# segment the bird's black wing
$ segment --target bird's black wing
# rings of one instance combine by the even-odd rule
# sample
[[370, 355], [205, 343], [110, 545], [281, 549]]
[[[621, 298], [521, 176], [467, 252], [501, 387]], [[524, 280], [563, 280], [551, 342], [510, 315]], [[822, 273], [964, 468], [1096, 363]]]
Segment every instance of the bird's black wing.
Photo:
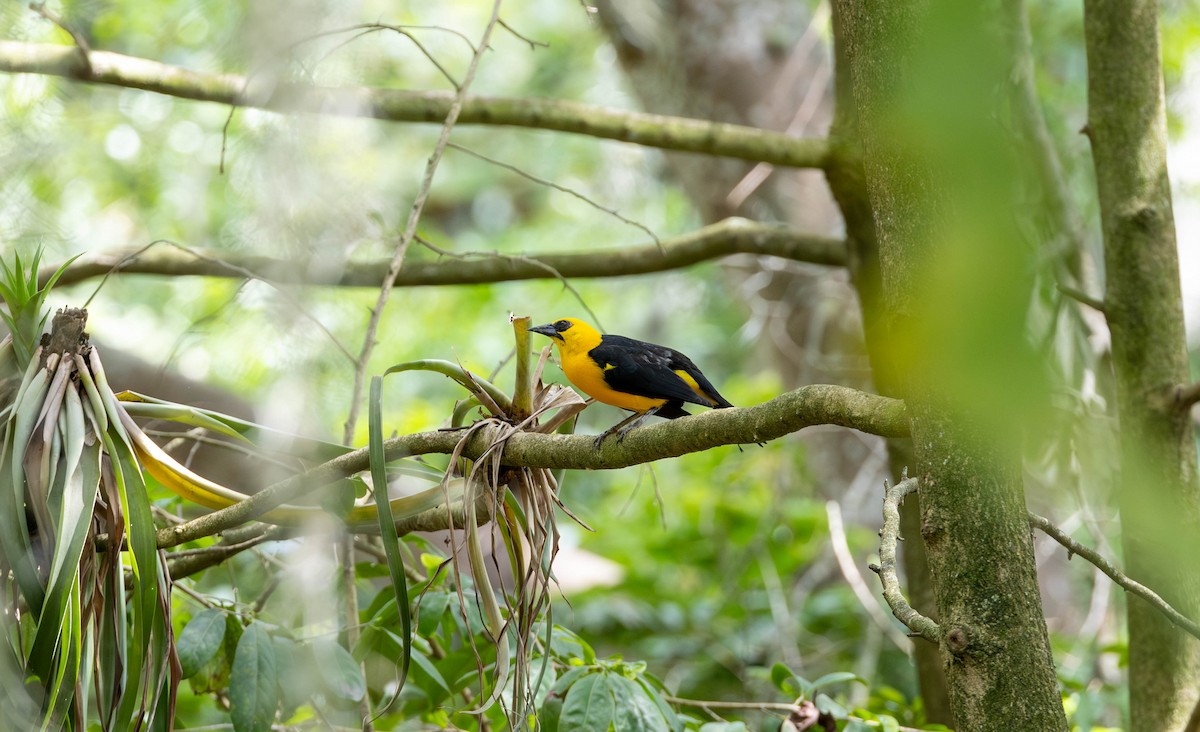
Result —
[[664, 350], [670, 351], [673, 356], [672, 370], [682, 370], [694, 379], [701, 390], [714, 404], [705, 406], [714, 406], [718, 408], [734, 407], [723, 397], [699, 369], [687, 356], [677, 351], [664, 348]]
[[709, 407], [722, 404], [724, 398], [716, 400], [706, 399], [697, 394], [675, 371], [682, 370], [692, 376], [705, 391], [719, 397], [708, 381], [687, 357], [669, 348], [621, 336], [604, 335], [600, 345], [590, 351], [589, 355], [604, 371], [604, 378], [609, 387], [617, 391], [652, 398], [691, 403]]

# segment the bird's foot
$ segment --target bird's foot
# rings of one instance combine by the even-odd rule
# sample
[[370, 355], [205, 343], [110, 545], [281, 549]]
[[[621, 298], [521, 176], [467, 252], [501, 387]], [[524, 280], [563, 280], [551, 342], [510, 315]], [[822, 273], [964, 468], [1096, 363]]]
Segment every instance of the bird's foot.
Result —
[[604, 440], [611, 435], [617, 434], [618, 440], [617, 438], [618, 445], [624, 438], [624, 431], [619, 429], [623, 423], [609, 429], [597, 436], [594, 440], [594, 446], [596, 450], [599, 450]]
[[641, 420], [639, 419], [624, 427], [616, 430], [617, 440], [618, 444], [622, 442], [628, 433], [640, 425]]

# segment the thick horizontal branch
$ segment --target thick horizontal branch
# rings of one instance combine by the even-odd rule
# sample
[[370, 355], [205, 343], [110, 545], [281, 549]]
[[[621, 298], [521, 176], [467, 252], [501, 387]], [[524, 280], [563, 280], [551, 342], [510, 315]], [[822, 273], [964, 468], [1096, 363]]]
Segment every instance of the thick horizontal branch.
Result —
[[[611, 469], [646, 463], [721, 446], [766, 442], [819, 423], [842, 426], [887, 437], [908, 436], [908, 424], [904, 402], [835, 385], [808, 385], [754, 407], [711, 410], [689, 417], [635, 429], [621, 443], [611, 438], [597, 451], [591, 436], [521, 432], [508, 437], [502, 461], [509, 466], [557, 469]], [[244, 501], [177, 526], [161, 529], [158, 534], [159, 547], [169, 547], [209, 536], [260, 517], [269, 510], [369, 467], [368, 449], [362, 448], [271, 486]], [[389, 439], [385, 445], [387, 460], [413, 455], [453, 452], [463, 436], [459, 431], [438, 431], [405, 435]], [[446, 529], [446, 509], [438, 508], [406, 520], [398, 531]], [[482, 428], [468, 438], [461, 455], [477, 460], [494, 442], [496, 429]], [[462, 516], [455, 516], [455, 525], [462, 525]]]
[[[359, 87], [330, 87], [194, 71], [150, 60], [102, 51], [83, 52], [77, 47], [0, 41], [0, 71], [58, 76], [81, 81], [145, 90], [182, 98], [270, 110], [441, 124], [446, 118], [454, 97], [452, 92], [427, 92]], [[745, 126], [611, 109], [558, 100], [531, 98], [496, 98], [469, 96], [456, 124], [512, 126], [560, 131], [678, 151], [722, 156], [792, 167], [825, 167], [832, 161], [831, 146], [826, 140], [798, 138]]]
[[[470, 259], [450, 258], [432, 262], [407, 261], [393, 283], [398, 287], [479, 284], [545, 278], [579, 278], [628, 276], [676, 269], [735, 254], [767, 255], [809, 263], [838, 266], [846, 264], [846, 246], [843, 240], [806, 234], [786, 226], [755, 222], [741, 218], [730, 218], [681, 236], [630, 248], [532, 256], [486, 255]], [[168, 276], [191, 275], [244, 278], [248, 272], [272, 282], [378, 288], [388, 269], [388, 261], [350, 262], [343, 269], [310, 267], [304, 262], [226, 252], [202, 252], [200, 257], [167, 244], [139, 251], [83, 255], [72, 264], [58, 281], [59, 286], [105, 275], [111, 271]], [[39, 279], [44, 283], [60, 267], [58, 263], [42, 268]]]
[[1144, 600], [1171, 622], [1200, 640], [1200, 625], [1179, 612], [1154, 591], [1127, 576], [1096, 551], [1076, 541], [1045, 517], [1029, 512], [1029, 523], [1068, 549], [1068, 555], [1077, 554], [1096, 567], [1120, 587]]

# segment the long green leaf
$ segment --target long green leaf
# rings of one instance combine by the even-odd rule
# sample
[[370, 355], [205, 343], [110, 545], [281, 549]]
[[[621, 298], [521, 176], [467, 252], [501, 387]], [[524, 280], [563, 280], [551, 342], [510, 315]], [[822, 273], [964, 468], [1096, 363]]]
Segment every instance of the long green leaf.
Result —
[[403, 641], [403, 651], [397, 688], [402, 689], [407, 678], [412, 654], [412, 626], [408, 587], [396, 529], [389, 500], [382, 423], [382, 377], [376, 376], [371, 379], [369, 403], [369, 452], [372, 480], [375, 492], [381, 539], [385, 550], [392, 586], [400, 616]]
[[44, 589], [33, 561], [31, 543], [25, 519], [25, 479], [23, 467], [24, 449], [48, 387], [48, 372], [44, 369], [28, 372], [4, 432], [3, 454], [0, 458], [0, 475], [9, 475], [6, 486], [0, 484], [0, 547], [17, 580], [18, 586], [29, 608], [35, 615], [40, 614], [44, 598]]
[[[45, 678], [45, 669], [55, 661], [62, 664], [69, 649], [68, 643], [79, 643], [82, 630], [82, 616], [78, 607], [79, 601], [79, 568], [91, 520], [100, 478], [100, 452], [98, 443], [84, 448], [81, 438], [78, 444], [79, 454], [70, 473], [66, 473], [59, 525], [61, 529], [42, 609], [30, 653], [30, 667], [40, 676]], [[68, 410], [83, 412], [76, 393], [75, 402]], [[72, 680], [77, 675], [72, 669]]]
[[503, 391], [486, 380], [470, 372], [458, 364], [448, 361], [436, 359], [425, 359], [398, 364], [390, 367], [385, 371], [385, 375], [395, 373], [417, 370], [429, 371], [439, 373], [452, 379], [476, 396], [485, 395], [499, 407], [502, 412], [507, 413], [511, 410], [511, 400]]
[[136, 684], [130, 676], [118, 712], [118, 724], [133, 719], [136, 704], [144, 710], [147, 695], [153, 695], [157, 680], [157, 666], [146, 664], [158, 660], [151, 652], [156, 644], [155, 615], [160, 612], [159, 597], [161, 591], [155, 530], [143, 479], [132, 452], [116, 432], [121, 423], [110, 419], [112, 428], [103, 441], [109, 453], [126, 522], [128, 553], [133, 580], [133, 614], [132, 635], [128, 641], [128, 667], [141, 673]]

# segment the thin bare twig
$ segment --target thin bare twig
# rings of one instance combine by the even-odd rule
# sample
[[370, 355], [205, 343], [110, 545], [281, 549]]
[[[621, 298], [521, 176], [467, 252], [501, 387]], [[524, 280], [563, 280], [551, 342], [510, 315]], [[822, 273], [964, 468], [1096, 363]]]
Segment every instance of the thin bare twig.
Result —
[[[342, 42], [324, 54], [314, 67], [323, 61], [341, 48], [366, 35], [385, 30], [390, 30], [409, 39], [420, 52], [447, 80], [456, 90], [460, 89], [460, 83], [410, 31], [409, 27], [403, 26], [379, 23], [364, 23], [332, 31], [328, 31], [305, 38], [293, 45], [293, 47], [320, 37], [353, 31], [360, 31], [350, 38]], [[437, 28], [455, 34], [464, 39], [471, 48], [472, 53], [480, 53], [465, 36], [449, 29]]]
[[519, 32], [503, 19], [499, 19], [498, 24], [516, 38], [521, 41], [526, 43], [530, 46], [530, 50], [536, 50], [538, 47], [547, 48], [551, 47], [549, 43], [532, 39]]
[[1059, 292], [1068, 297], [1101, 313], [1105, 313], [1105, 305], [1102, 301], [1087, 294], [1079, 290], [1060, 283], [1056, 283], [1056, 288]]
[[918, 483], [916, 478], [907, 478], [906, 473], [901, 482], [893, 486], [885, 479], [885, 495], [883, 503], [883, 527], [880, 533], [880, 565], [870, 565], [871, 569], [878, 574], [883, 585], [883, 595], [894, 615], [911, 630], [913, 635], [921, 637], [934, 643], [940, 643], [941, 632], [937, 623], [911, 607], [901, 592], [896, 570], [896, 554], [900, 522], [899, 507], [906, 495], [917, 490]]
[[496, 166], [510, 171], [533, 182], [568, 194], [580, 200], [598, 210], [606, 213], [624, 223], [639, 229], [647, 234], [654, 242], [657, 247], [662, 251], [662, 243], [654, 231], [647, 226], [624, 216], [614, 209], [602, 205], [583, 194], [570, 188], [546, 179], [534, 175], [512, 164], [491, 157], [456, 143], [449, 143], [448, 147], [472, 156]]
[[[665, 695], [662, 697], [670, 703], [685, 706], [700, 708], [707, 711], [711, 709], [755, 709], [765, 711], [779, 711], [799, 714], [805, 710], [798, 704], [779, 702], [770, 702], [706, 700], [698, 700]], [[847, 719], [853, 719], [872, 727], [879, 727], [881, 723], [871, 720], [866, 720], [850, 715]], [[905, 726], [899, 726], [892, 728], [904, 732], [921, 732], [917, 729]]]
[[167, 245], [209, 265], [220, 271], [247, 279], [260, 281], [271, 286], [299, 313], [316, 325], [348, 360], [354, 362], [354, 357], [332, 332], [304, 307], [298, 299], [292, 296], [276, 282], [268, 279], [238, 264], [229, 262], [221, 258], [167, 239], [157, 239], [140, 248], [125, 255], [108, 267], [100, 282], [84, 304], [85, 310], [110, 276], [122, 270], [127, 263], [137, 261], [139, 257], [158, 245]]
[[478, 48], [474, 53], [461, 85], [457, 90], [433, 152], [428, 160], [424, 176], [416, 198], [410, 210], [404, 231], [380, 288], [380, 293], [368, 323], [362, 349], [356, 364], [350, 408], [344, 431], [344, 441], [348, 444], [352, 441], [359, 413], [367, 365], [375, 344], [375, 338], [384, 308], [388, 302], [395, 278], [402, 268], [405, 256], [416, 232], [416, 228], [432, 185], [433, 179], [465, 100], [467, 91], [473, 80], [484, 51], [498, 20], [500, 0], [496, 0], [489, 20], [482, 35]]
[[1127, 576], [1094, 550], [1074, 540], [1061, 529], [1046, 518], [1030, 512], [1028, 516], [1030, 524], [1058, 542], [1068, 550], [1068, 557], [1073, 554], [1079, 555], [1099, 569], [1120, 587], [1144, 600], [1157, 610], [1171, 622], [1200, 640], [1200, 625], [1180, 613], [1155, 592]]
[[463, 262], [490, 260], [518, 265], [527, 265], [543, 271], [559, 281], [566, 290], [576, 299], [595, 325], [603, 331], [599, 316], [593, 311], [577, 288], [571, 283], [570, 279], [552, 265], [537, 258], [506, 254], [496, 251], [481, 251], [451, 252], [435, 245], [417, 234], [416, 241], [439, 256]]

